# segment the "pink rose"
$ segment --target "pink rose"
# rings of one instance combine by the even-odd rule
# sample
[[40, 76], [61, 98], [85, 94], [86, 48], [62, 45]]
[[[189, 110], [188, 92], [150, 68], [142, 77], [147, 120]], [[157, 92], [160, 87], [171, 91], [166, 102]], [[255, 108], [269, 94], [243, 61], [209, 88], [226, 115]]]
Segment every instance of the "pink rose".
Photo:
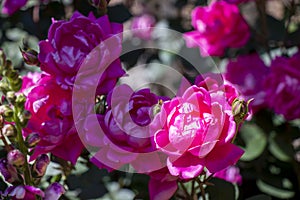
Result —
[[178, 97], [166, 102], [162, 105], [161, 112], [156, 116], [159, 120], [163, 128], [156, 132], [154, 138], [157, 148], [161, 149], [167, 156], [167, 166], [171, 175], [177, 176], [181, 179], [191, 179], [198, 176], [202, 172], [205, 166], [211, 174], [219, 171], [235, 163], [243, 155], [243, 150], [232, 144], [236, 131], [236, 125], [233, 118], [228, 100], [230, 99], [223, 87], [216, 84], [210, 84], [214, 81], [209, 81], [205, 84], [207, 78], [197, 84], [207, 86], [205, 87], [193, 85], [186, 90], [182, 97]]
[[266, 99], [269, 106], [271, 108], [278, 114], [282, 114], [286, 120], [291, 120], [295, 119], [300, 118], [300, 109], [299, 105], [300, 99], [299, 92], [300, 94], [300, 72], [299, 68], [300, 56], [299, 52], [290, 58], [286, 57], [278, 57], [272, 61], [271, 66], [270, 72], [265, 81], [265, 85]]
[[[93, 59], [93, 63], [94, 73], [99, 67], [102, 71], [101, 79], [97, 80], [99, 85], [97, 90], [98, 94], [107, 94], [115, 85], [117, 79], [123, 75], [124, 71], [118, 58], [121, 52], [122, 30], [122, 25], [117, 23], [111, 23], [106, 15], [96, 19], [92, 12], [88, 17], [82, 16], [79, 12], [75, 12], [69, 21], [62, 20], [54, 21], [49, 30], [48, 35], [48, 39], [44, 40], [39, 43], [40, 51], [38, 58], [40, 62], [41, 69], [55, 77], [57, 82], [61, 87], [66, 88], [73, 87], [76, 76], [85, 60]], [[102, 51], [100, 52], [94, 52], [98, 55], [89, 55], [98, 45]], [[111, 44], [104, 41], [112, 37], [119, 42]], [[106, 46], [113, 46], [113, 50], [107, 49]], [[107, 57], [112, 57], [111, 63]], [[105, 59], [108, 63], [103, 63]]]
[[242, 176], [240, 175], [240, 171], [238, 167], [234, 166], [230, 166], [218, 172], [213, 175], [215, 177], [225, 180], [234, 184], [242, 184]]
[[239, 11], [239, 9], [236, 5], [227, 3], [223, 1], [216, 1], [205, 7], [197, 7], [193, 10], [192, 15], [192, 25], [196, 30], [184, 34], [185, 41], [188, 47], [199, 47], [201, 52], [202, 56], [223, 56], [226, 49], [229, 48], [237, 48], [241, 47], [246, 44], [250, 37], [250, 33], [249, 28], [246, 22], [243, 18]]
[[153, 28], [156, 22], [155, 18], [151, 15], [147, 14], [145, 14], [141, 16], [134, 17], [132, 21], [131, 28], [133, 32], [134, 36], [135, 36], [142, 39], [147, 40], [151, 39], [151, 35], [153, 30]]
[[269, 72], [269, 69], [260, 58], [257, 53], [252, 54], [240, 56], [235, 60], [230, 60], [227, 65], [225, 75], [225, 79], [235, 85], [239, 90], [246, 100], [254, 98], [254, 102], [250, 104], [254, 112], [262, 108], [266, 107], [266, 95], [263, 86], [264, 79], [265, 79]]
[[50, 152], [59, 157], [72, 162], [74, 165], [83, 148], [82, 144], [75, 128], [72, 113], [71, 101], [72, 95], [72, 90], [63, 90], [55, 81], [53, 77], [45, 75], [45, 76], [41, 78], [37, 84], [28, 95], [27, 100], [24, 107], [31, 112], [32, 116], [28, 123], [27, 128], [23, 130], [24, 137], [28, 136], [32, 132], [37, 132], [41, 140], [37, 144], [31, 157], [31, 160], [35, 159], [38, 155], [48, 153]]
[[1, 12], [4, 14], [11, 15], [15, 13], [17, 11], [27, 3], [27, 0], [6, 0], [3, 2], [3, 6]]

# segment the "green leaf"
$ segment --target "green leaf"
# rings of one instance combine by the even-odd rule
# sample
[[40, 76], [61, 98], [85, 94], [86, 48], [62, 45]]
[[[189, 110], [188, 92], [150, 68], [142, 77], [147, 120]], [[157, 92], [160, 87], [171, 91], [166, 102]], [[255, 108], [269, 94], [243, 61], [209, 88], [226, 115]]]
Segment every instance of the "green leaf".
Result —
[[292, 198], [295, 194], [295, 192], [293, 191], [281, 188], [279, 188], [270, 184], [269, 184], [264, 181], [260, 179], [256, 182], [258, 188], [263, 192], [269, 195], [271, 195], [278, 198], [284, 199], [288, 199]]
[[250, 161], [255, 159], [260, 156], [266, 147], [267, 143], [267, 139], [266, 136], [261, 128], [260, 129], [257, 125], [248, 123], [249, 124], [245, 124], [241, 127], [240, 134], [241, 138], [242, 138], [246, 145], [245, 148], [245, 152], [244, 154], [241, 158], [242, 161]]
[[286, 162], [288, 162], [292, 160], [293, 158], [293, 150], [291, 145], [289, 144], [291, 143], [286, 143], [284, 139], [278, 134], [272, 133], [269, 138], [269, 144], [268, 148], [271, 153], [278, 159], [281, 161]]
[[205, 191], [209, 194], [209, 199], [212, 200], [225, 200], [223, 199], [230, 200], [234, 200], [238, 198], [236, 194], [236, 190], [233, 184], [224, 180], [216, 178], [213, 178], [209, 181], [215, 185], [209, 186], [208, 185]]
[[248, 200], [271, 200], [273, 199], [269, 196], [262, 194], [260, 195], [256, 195], [252, 197], [245, 199]]

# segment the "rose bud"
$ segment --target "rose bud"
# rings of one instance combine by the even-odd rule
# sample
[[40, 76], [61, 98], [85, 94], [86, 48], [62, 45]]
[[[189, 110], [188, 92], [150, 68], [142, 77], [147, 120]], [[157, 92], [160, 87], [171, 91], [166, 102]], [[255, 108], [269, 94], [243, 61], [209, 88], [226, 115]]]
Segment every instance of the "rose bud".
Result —
[[24, 61], [27, 65], [35, 65], [35, 66], [39, 65], [38, 54], [38, 52], [32, 49], [29, 49], [23, 50], [20, 48], [21, 53]]
[[243, 100], [237, 98], [233, 101], [232, 106], [232, 111], [234, 118], [235, 122], [238, 124], [242, 123], [248, 115], [249, 111], [249, 105], [252, 100], [253, 102], [253, 99], [248, 100], [247, 102]]
[[17, 132], [15, 126], [11, 124], [5, 124], [2, 130], [4, 135], [7, 137], [15, 137]]
[[7, 105], [1, 105], [0, 108], [0, 114], [4, 116], [5, 118], [9, 118], [13, 116], [13, 110]]
[[25, 162], [25, 158], [24, 154], [17, 149], [15, 149], [11, 151], [7, 154], [7, 157], [8, 163], [17, 167], [22, 166]]
[[31, 148], [34, 147], [39, 143], [41, 139], [38, 133], [33, 133], [29, 134], [26, 138], [25, 142], [27, 147]]
[[39, 156], [36, 160], [33, 166], [33, 170], [36, 175], [36, 177], [41, 177], [45, 174], [48, 164], [49, 166], [50, 161], [49, 157], [45, 154], [43, 154]]
[[52, 183], [45, 191], [45, 198], [43, 199], [48, 200], [57, 200], [59, 199], [61, 195], [65, 193], [65, 191], [64, 187], [60, 184], [56, 182]]
[[6, 182], [10, 183], [14, 183], [14, 182], [19, 180], [18, 178], [18, 174], [16, 168], [8, 163], [7, 159], [6, 158], [2, 158], [1, 160], [0, 158], [0, 172], [1, 174], [4, 178]]

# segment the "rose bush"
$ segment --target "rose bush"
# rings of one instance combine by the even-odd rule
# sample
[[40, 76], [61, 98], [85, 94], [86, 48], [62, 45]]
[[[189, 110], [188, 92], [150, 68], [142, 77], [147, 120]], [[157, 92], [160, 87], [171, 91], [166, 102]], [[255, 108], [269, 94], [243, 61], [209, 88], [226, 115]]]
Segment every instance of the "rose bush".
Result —
[[229, 48], [236, 48], [241, 47], [246, 44], [250, 37], [250, 31], [248, 26], [246, 22], [243, 18], [239, 11], [239, 9], [236, 5], [227, 3], [223, 1], [214, 1], [208, 6], [204, 7], [200, 6], [195, 8], [192, 12], [192, 25], [196, 30], [189, 32], [185, 33], [184, 36], [186, 43], [187, 47], [199, 47], [201, 52], [201, 56], [223, 56], [226, 49]]

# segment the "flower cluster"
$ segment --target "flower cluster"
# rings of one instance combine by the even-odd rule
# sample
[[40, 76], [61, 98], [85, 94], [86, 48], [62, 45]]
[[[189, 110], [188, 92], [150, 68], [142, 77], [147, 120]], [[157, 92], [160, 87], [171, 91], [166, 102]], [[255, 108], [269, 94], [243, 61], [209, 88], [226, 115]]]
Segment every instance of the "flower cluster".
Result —
[[[24, 136], [28, 136], [35, 132], [39, 134], [40, 140], [35, 147], [31, 159], [34, 159], [41, 154], [50, 152], [55, 155], [75, 164], [83, 148], [82, 144], [75, 128], [72, 113], [72, 89], [74, 86], [74, 81], [81, 65], [93, 49], [111, 36], [122, 32], [122, 27], [120, 24], [110, 23], [106, 15], [97, 19], [91, 13], [87, 18], [76, 11], [69, 21], [62, 20], [60, 21], [54, 21], [49, 30], [48, 39], [40, 42], [40, 51], [38, 55], [39, 62], [43, 73], [35, 85], [30, 87], [25, 107], [31, 112], [32, 116], [26, 129], [24, 129]], [[123, 70], [118, 59], [104, 70], [102, 77], [99, 82], [98, 94], [105, 94], [113, 88], [118, 78], [124, 74]], [[25, 76], [24, 87], [32, 85], [26, 83], [26, 79], [31, 78]], [[97, 68], [104, 68], [105, 66], [98, 65]], [[66, 36], [69, 40], [63, 40]], [[66, 142], [67, 141], [72, 141], [72, 143]], [[72, 37], [68, 36], [72, 33]]]

